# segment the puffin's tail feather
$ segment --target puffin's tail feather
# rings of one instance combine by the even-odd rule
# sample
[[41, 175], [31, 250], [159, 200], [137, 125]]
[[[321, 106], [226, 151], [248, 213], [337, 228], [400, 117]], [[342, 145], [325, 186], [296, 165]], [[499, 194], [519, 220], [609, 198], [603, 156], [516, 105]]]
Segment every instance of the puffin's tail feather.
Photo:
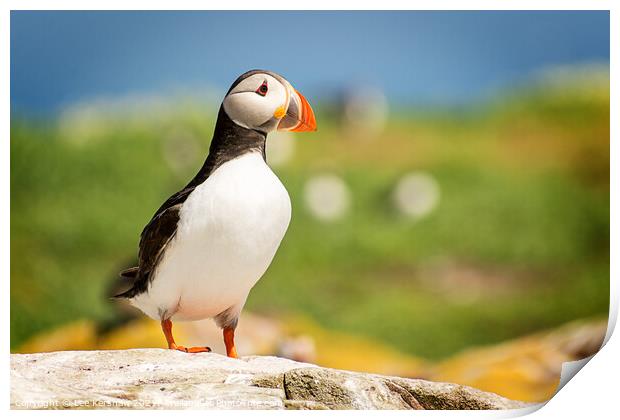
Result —
[[[131, 298], [135, 296], [136, 292], [134, 287], [135, 285], [135, 279], [137, 278], [139, 267], [131, 267], [120, 272], [118, 275], [124, 279], [134, 279], [134, 285], [130, 289], [120, 293], [113, 295], [112, 298]], [[120, 284], [119, 287], [120, 289]]]
[[140, 267], [134, 267], [123, 270], [119, 274], [120, 276], [126, 278], [135, 278], [137, 275], [139, 268]]
[[120, 298], [125, 298], [129, 299], [134, 297], [136, 293], [133, 287], [126, 291], [112, 296], [113, 299]]

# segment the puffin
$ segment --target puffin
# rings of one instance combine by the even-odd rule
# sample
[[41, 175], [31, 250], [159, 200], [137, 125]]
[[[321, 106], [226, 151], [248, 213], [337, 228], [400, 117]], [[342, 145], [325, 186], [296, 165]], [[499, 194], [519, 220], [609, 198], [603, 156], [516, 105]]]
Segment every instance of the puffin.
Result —
[[238, 77], [231, 85], [220, 106], [208, 155], [199, 171], [187, 185], [169, 197], [157, 210], [140, 235], [137, 266], [121, 271], [120, 276], [133, 282], [131, 288], [113, 297], [125, 299], [149, 317], [159, 321], [169, 349], [192, 353], [210, 352], [210, 347], [186, 347], [175, 342], [172, 330], [173, 322], [198, 320], [212, 318], [222, 330], [227, 356], [237, 358], [234, 335], [241, 311], [251, 290], [269, 267], [288, 227], [291, 217], [291, 204], [288, 192], [266, 162], [266, 139], [268, 134], [277, 130], [295, 132], [309, 132], [317, 130], [315, 115], [307, 99], [279, 74], [265, 70], [251, 70]]

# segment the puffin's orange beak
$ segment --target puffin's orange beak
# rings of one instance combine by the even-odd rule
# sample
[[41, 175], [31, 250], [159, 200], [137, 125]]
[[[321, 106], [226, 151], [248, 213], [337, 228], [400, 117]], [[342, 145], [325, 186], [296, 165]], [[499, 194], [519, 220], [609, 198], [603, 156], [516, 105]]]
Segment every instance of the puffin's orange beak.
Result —
[[311, 131], [316, 131], [316, 121], [314, 113], [310, 105], [303, 95], [291, 87], [289, 90], [290, 94], [290, 99], [287, 112], [278, 125], [278, 130], [281, 131], [304, 132]]

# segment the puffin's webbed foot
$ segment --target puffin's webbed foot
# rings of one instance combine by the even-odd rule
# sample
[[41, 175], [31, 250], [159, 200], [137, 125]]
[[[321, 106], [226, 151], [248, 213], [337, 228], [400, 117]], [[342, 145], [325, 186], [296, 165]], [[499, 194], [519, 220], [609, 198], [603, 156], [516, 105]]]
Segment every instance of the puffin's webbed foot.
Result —
[[211, 348], [206, 346], [190, 347], [189, 348], [184, 346], [173, 344], [168, 347], [171, 349], [180, 351], [188, 353], [194, 353], [211, 352]]
[[172, 322], [168, 319], [161, 321], [162, 330], [166, 338], [168, 344], [168, 348], [172, 350], [176, 350], [188, 353], [194, 353], [211, 352], [210, 348], [205, 346], [193, 347], [187, 347], [176, 344], [173, 337], [172, 332]]

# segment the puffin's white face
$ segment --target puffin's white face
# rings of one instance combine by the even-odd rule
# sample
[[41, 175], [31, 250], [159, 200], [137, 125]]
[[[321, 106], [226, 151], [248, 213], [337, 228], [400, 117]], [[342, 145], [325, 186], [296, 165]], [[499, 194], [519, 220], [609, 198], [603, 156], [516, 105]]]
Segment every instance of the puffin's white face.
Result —
[[316, 131], [316, 124], [314, 114], [306, 99], [298, 92], [284, 78], [278, 78], [266, 73], [255, 73], [242, 80], [228, 93], [223, 102], [224, 110], [231, 120], [242, 127], [256, 130], [266, 133], [277, 130], [296, 131]]

